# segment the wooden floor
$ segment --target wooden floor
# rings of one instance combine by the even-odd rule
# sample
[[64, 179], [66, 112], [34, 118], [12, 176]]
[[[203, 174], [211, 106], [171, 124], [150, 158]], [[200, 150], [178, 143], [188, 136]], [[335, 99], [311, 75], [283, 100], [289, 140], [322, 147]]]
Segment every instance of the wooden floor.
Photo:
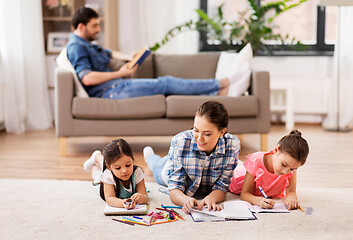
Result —
[[[92, 152], [97, 149], [101, 150], [114, 137], [80, 137], [68, 139], [68, 157], [60, 157], [57, 138], [55, 136], [55, 129], [50, 129], [45, 131], [29, 132], [19, 135], [0, 132], [0, 178], [21, 178], [44, 179], [89, 180], [91, 180], [90, 172], [83, 172], [82, 165]], [[353, 187], [353, 132], [343, 133], [325, 131], [320, 125], [298, 125], [297, 123], [296, 128], [300, 130], [309, 143], [310, 149], [309, 157], [306, 164], [298, 170], [298, 186], [309, 187], [326, 187], [349, 188]], [[152, 146], [157, 154], [162, 155], [167, 154], [171, 138], [171, 137], [124, 137], [132, 146], [134, 152], [136, 163], [144, 169], [146, 176], [146, 181], [153, 181], [153, 178], [143, 159], [142, 150], [146, 145]], [[257, 134], [248, 134], [243, 136], [240, 160], [245, 160], [246, 154], [260, 150], [260, 136]], [[272, 125], [271, 132], [268, 136], [269, 144], [269, 148], [273, 148], [281, 137], [289, 132], [285, 130], [284, 125]]]

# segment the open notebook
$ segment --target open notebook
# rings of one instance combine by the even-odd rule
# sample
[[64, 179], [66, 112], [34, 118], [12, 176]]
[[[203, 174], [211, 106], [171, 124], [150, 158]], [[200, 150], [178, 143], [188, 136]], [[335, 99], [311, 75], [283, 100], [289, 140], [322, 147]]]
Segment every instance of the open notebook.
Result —
[[135, 209], [130, 209], [122, 208], [112, 207], [107, 204], [106, 205], [104, 209], [104, 214], [107, 215], [145, 215], [148, 213], [148, 206], [146, 205], [139, 205], [134, 208]]
[[289, 210], [285, 207], [284, 203], [276, 202], [273, 208], [271, 209], [264, 209], [257, 205], [253, 205], [246, 201], [238, 200], [234, 200], [236, 201], [227, 201], [223, 203], [223, 207], [224, 209], [229, 208], [233, 209], [233, 208], [237, 209], [238, 208], [247, 208], [254, 213], [289, 213]]
[[256, 218], [253, 214], [251, 210], [243, 205], [237, 205], [239, 204], [231, 205], [229, 204], [225, 206], [223, 204], [223, 209], [219, 211], [210, 211], [206, 208], [201, 209], [203, 210], [194, 209], [191, 211], [191, 215], [193, 219], [195, 222], [206, 221], [216, 221], [237, 220], [255, 220]]
[[279, 213], [290, 212], [285, 207], [284, 203], [276, 203], [273, 209], [263, 209], [256, 205], [252, 205], [248, 202], [239, 200], [233, 201], [227, 201], [223, 203], [223, 209], [220, 211], [210, 211], [206, 208], [200, 210], [194, 209], [190, 212], [192, 217], [195, 222], [206, 221], [216, 221], [239, 220], [253, 220], [257, 219], [253, 213], [261, 213], [265, 212], [270, 213]]

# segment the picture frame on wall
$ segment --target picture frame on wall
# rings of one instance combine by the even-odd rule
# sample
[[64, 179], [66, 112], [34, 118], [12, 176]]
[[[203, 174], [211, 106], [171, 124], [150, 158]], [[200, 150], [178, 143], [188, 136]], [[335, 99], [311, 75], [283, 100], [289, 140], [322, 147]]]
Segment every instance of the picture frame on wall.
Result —
[[69, 39], [69, 36], [70, 32], [50, 32], [48, 33], [47, 42], [47, 50], [51, 52], [60, 52], [65, 46]]

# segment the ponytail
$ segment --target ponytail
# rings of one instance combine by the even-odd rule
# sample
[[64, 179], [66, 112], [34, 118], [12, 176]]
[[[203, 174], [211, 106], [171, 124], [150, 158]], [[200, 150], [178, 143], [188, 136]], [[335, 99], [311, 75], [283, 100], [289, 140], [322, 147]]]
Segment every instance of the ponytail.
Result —
[[280, 151], [288, 154], [292, 157], [297, 160], [303, 165], [305, 164], [307, 157], [309, 153], [309, 147], [307, 141], [301, 136], [301, 132], [297, 130], [293, 130], [287, 135], [281, 138], [281, 139], [278, 143]]

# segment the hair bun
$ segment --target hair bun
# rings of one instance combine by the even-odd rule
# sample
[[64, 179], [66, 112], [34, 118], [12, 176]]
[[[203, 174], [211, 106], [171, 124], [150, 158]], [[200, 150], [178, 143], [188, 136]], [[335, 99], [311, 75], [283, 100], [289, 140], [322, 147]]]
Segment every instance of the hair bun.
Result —
[[301, 132], [297, 130], [293, 130], [290, 132], [290, 136], [291, 135], [301, 136]]

